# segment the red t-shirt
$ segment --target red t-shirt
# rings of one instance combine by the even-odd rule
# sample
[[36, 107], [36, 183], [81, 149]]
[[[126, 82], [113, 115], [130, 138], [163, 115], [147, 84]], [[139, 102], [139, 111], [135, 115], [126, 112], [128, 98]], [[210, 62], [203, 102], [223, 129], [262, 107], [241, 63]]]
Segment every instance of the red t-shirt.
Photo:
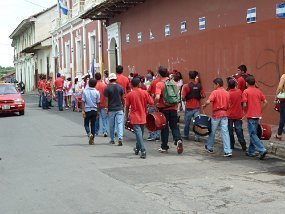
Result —
[[229, 119], [234, 119], [232, 120], [241, 119], [243, 117], [242, 104], [242, 91], [239, 89], [231, 89], [227, 92], [229, 92], [230, 98], [230, 105], [228, 111], [228, 115]]
[[[164, 86], [165, 83], [162, 81], [165, 81], [169, 79], [169, 78], [165, 77], [167, 78], [162, 78], [161, 81], [156, 84], [156, 89], [155, 93], [156, 95], [160, 95], [159, 103], [158, 103], [157, 107], [159, 108], [163, 108], [163, 110], [176, 110], [176, 112], [178, 108], [178, 104], [174, 106], [168, 107], [164, 104], [163, 98]], [[178, 88], [176, 84], [177, 90]]]
[[64, 84], [64, 80], [60, 77], [59, 77], [55, 80], [54, 85], [56, 90], [58, 91], [62, 91], [63, 89]]
[[208, 101], [212, 102], [212, 112], [213, 112], [212, 116], [213, 118], [226, 117], [228, 116], [227, 112], [229, 108], [229, 104], [230, 96], [228, 92], [222, 87], [219, 88], [213, 91], [208, 99]]
[[149, 94], [151, 95], [155, 95], [156, 91], [156, 84], [161, 81], [160, 78], [157, 78], [153, 80], [150, 85], [148, 89]]
[[246, 88], [246, 83], [245, 79], [241, 76], [237, 79], [238, 90], [239, 89], [243, 92]]
[[95, 88], [99, 91], [100, 95], [100, 108], [105, 108], [105, 104], [104, 89], [108, 86], [100, 80], [101, 81], [98, 81]]
[[117, 81], [116, 79], [117, 84], [121, 85], [122, 86], [125, 93], [127, 93], [130, 87], [128, 86], [130, 86], [130, 82], [128, 78], [121, 74], [117, 74]]
[[131, 108], [129, 116], [131, 124], [146, 124], [146, 117], [147, 109], [147, 105], [153, 105], [154, 103], [153, 99], [150, 96], [147, 91], [143, 90], [140, 88], [133, 88], [133, 90], [129, 93], [126, 96], [126, 108]]
[[37, 85], [38, 89], [42, 90], [42, 80], [39, 80]]
[[[200, 108], [200, 100], [193, 98], [191, 99], [190, 99], [186, 101], [186, 106], [184, 106], [188, 109], [196, 109]], [[189, 84], [184, 84], [182, 90], [182, 97], [185, 97], [189, 92], [190, 94], [191, 88], [189, 86]], [[204, 94], [204, 90], [205, 89], [201, 88], [201, 94]], [[195, 81], [190, 80], [190, 82], [194, 83], [195, 85]]]
[[248, 118], [257, 118], [261, 117], [261, 111], [262, 105], [261, 105], [264, 100], [265, 102], [265, 97], [263, 93], [257, 88], [254, 86], [249, 86], [243, 93], [242, 101], [246, 103], [247, 103], [246, 116]]

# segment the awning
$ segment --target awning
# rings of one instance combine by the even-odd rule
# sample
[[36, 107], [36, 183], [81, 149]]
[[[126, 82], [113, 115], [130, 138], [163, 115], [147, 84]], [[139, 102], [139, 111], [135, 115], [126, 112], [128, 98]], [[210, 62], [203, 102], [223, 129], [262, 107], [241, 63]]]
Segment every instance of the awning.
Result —
[[36, 43], [31, 46], [28, 47], [21, 51], [21, 53], [34, 53], [38, 50], [43, 48], [52, 46], [52, 41], [51, 37], [49, 37], [45, 39]]
[[141, 4], [145, 2], [145, 0], [107, 0], [103, 2], [88, 10], [83, 14], [79, 17], [82, 19], [101, 20], [108, 20], [125, 11], [132, 7], [136, 6], [137, 4]]

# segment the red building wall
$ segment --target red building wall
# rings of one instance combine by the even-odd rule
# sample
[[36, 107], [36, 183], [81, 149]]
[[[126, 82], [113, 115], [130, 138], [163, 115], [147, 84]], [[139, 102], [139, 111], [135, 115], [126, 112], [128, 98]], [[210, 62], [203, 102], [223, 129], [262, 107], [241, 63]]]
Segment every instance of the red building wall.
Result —
[[[182, 72], [184, 78], [184, 82], [188, 80], [188, 70], [195, 69], [201, 73], [201, 77], [208, 94], [212, 89], [212, 80], [216, 77], [227, 77], [235, 73], [239, 64], [246, 64], [250, 73], [254, 75], [258, 81], [261, 89], [265, 94], [270, 104], [265, 111], [264, 117], [265, 121], [276, 125], [278, 121], [278, 114], [273, 111], [273, 99], [280, 75], [284, 73], [284, 58], [285, 20], [276, 18], [276, 4], [281, 2], [277, 0], [238, 0], [202, 0], [198, 1], [180, 0], [175, 1], [171, 0], [146, 0], [144, 3], [132, 8], [111, 20], [111, 23], [116, 22], [121, 22], [122, 49], [122, 60], [127, 74], [129, 66], [134, 67], [136, 72], [143, 73], [148, 69], [156, 69], [159, 65], [163, 65], [171, 69], [176, 69]], [[252, 24], [247, 24], [246, 19], [247, 9], [256, 7], [257, 13], [257, 22]], [[206, 16], [206, 29], [200, 32], [198, 18]], [[164, 34], [164, 29], [166, 24], [170, 24], [171, 35], [166, 38]], [[187, 22], [187, 32], [181, 33], [180, 28], [180, 24], [183, 20]], [[138, 44], [137, 37], [137, 32], [142, 32], [142, 42]], [[155, 39], [150, 41], [149, 36], [150, 29], [153, 32]], [[130, 34], [130, 42], [126, 43], [126, 34]]]

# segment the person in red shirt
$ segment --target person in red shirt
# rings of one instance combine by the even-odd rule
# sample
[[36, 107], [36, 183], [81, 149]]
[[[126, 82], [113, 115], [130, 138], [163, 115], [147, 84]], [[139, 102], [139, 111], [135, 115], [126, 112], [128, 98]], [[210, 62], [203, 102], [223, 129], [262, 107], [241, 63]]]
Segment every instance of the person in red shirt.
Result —
[[39, 94], [39, 103], [38, 107], [40, 107], [41, 109], [42, 105], [42, 95], [43, 97], [42, 92], [42, 79], [43, 75], [41, 74], [40, 73], [39, 78], [37, 85], [38, 90]]
[[[169, 132], [169, 127], [171, 129], [174, 141], [175, 141], [175, 145], [177, 145], [177, 151], [180, 155], [183, 151], [183, 142], [181, 137], [179, 128], [177, 124], [178, 120], [178, 116], [177, 111], [178, 107], [178, 103], [174, 106], [169, 107], [165, 105], [163, 97], [164, 97], [164, 88], [165, 82], [170, 81], [168, 75], [169, 77], [168, 69], [161, 66], [158, 69], [159, 76], [161, 77], [161, 81], [156, 84], [155, 97], [155, 104], [159, 111], [163, 113], [166, 119], [167, 124], [161, 131], [161, 139], [162, 143], [159, 152], [164, 153], [162, 152], [167, 152], [169, 148], [168, 144]], [[178, 87], [177, 89], [177, 97], [178, 95]]]
[[[157, 83], [161, 81], [161, 80], [158, 76], [156, 79], [152, 80], [148, 89], [148, 92], [153, 99], [155, 99], [156, 85]], [[148, 136], [147, 141], [159, 141], [160, 139], [160, 131], [155, 131], [153, 132], [149, 132], [149, 138]], [[149, 107], [148, 105], [148, 113], [151, 113], [156, 111], [155, 107], [150, 105]]]
[[50, 109], [48, 105], [48, 99], [47, 101], [48, 91], [49, 93], [47, 86], [47, 79], [46, 75], [43, 75], [42, 80], [41, 86], [42, 90], [43, 97], [42, 98], [42, 107], [45, 111], [45, 109]]
[[150, 96], [147, 92], [147, 91], [141, 89], [140, 86], [141, 83], [140, 78], [133, 78], [131, 82], [133, 89], [131, 92], [126, 95], [126, 120], [127, 122], [129, 118], [130, 123], [133, 125], [136, 137], [136, 146], [134, 149], [135, 154], [138, 155], [140, 151], [141, 153], [140, 157], [142, 158], [146, 158], [146, 153], [143, 140], [144, 126], [146, 123], [146, 119], [147, 105], [153, 105], [154, 103], [153, 99]]
[[117, 84], [118, 84], [122, 86], [125, 94], [129, 92], [130, 92], [130, 82], [128, 78], [122, 74], [123, 72], [123, 66], [119, 65], [118, 65], [116, 69], [117, 77], [117, 82], [116, 80]]
[[257, 130], [261, 116], [263, 108], [267, 105], [267, 101], [264, 95], [259, 89], [255, 87], [255, 79], [252, 75], [246, 78], [247, 85], [248, 87], [243, 93], [243, 98], [242, 98], [244, 110], [246, 113], [245, 115], [247, 119], [248, 123], [248, 130], [250, 138], [250, 143], [248, 149], [248, 153], [247, 151], [246, 155], [254, 158], [256, 150], [260, 153], [259, 159], [262, 160], [264, 159], [267, 153], [267, 152], [263, 144], [257, 135]]
[[213, 80], [214, 86], [214, 90], [210, 95], [208, 99], [204, 105], [202, 107], [204, 108], [211, 103], [212, 103], [212, 113], [211, 128], [211, 132], [208, 138], [208, 142], [205, 146], [205, 148], [209, 153], [213, 153], [213, 148], [215, 137], [216, 131], [219, 126], [221, 127], [221, 132], [224, 150], [224, 156], [227, 157], [231, 157], [232, 155], [232, 150], [230, 147], [230, 139], [228, 129], [228, 114], [227, 112], [229, 108], [230, 95], [229, 94], [223, 87], [223, 81], [221, 78], [217, 78]]
[[228, 122], [229, 132], [231, 144], [231, 149], [234, 149], [235, 140], [234, 135], [234, 130], [235, 130], [238, 140], [241, 146], [243, 151], [246, 151], [246, 141], [245, 141], [243, 132], [242, 123], [243, 112], [242, 109], [242, 93], [240, 89], [237, 89], [237, 82], [232, 78], [233, 79], [228, 79], [228, 91], [230, 95], [230, 104], [228, 112]]
[[247, 69], [246, 65], [240, 65], [238, 68], [238, 73], [235, 75], [233, 76], [235, 77], [237, 81], [237, 85], [238, 89], [239, 89], [243, 92], [246, 88], [247, 87], [246, 84], [246, 78], [251, 75], [247, 73]]
[[95, 135], [98, 136], [100, 127], [100, 118], [101, 115], [102, 123], [102, 130], [104, 137], [108, 137], [107, 127], [108, 123], [108, 118], [105, 111], [105, 104], [104, 89], [108, 86], [102, 81], [102, 77], [101, 74], [97, 72], [94, 76], [97, 81], [96, 87], [95, 88], [99, 91], [100, 95], [99, 116], [97, 118], [96, 116], [95, 127]]
[[51, 92], [53, 92], [52, 87], [53, 89], [52, 81], [52, 77], [49, 77], [47, 83], [46, 87], [48, 92], [47, 101], [48, 101], [48, 105], [49, 107], [53, 107], [52, 102], [53, 93]]
[[60, 73], [57, 73], [57, 78], [54, 83], [54, 85], [57, 96], [58, 105], [59, 111], [63, 111], [63, 91], [64, 83], [64, 79], [62, 78]]
[[[188, 84], [184, 84], [182, 88], [182, 100], [187, 103], [185, 103], [185, 109], [184, 120], [185, 124], [184, 129], [184, 139], [189, 140], [189, 133], [191, 121], [200, 114], [200, 109], [201, 105], [200, 105], [202, 97], [203, 98], [205, 98], [205, 92], [200, 82], [199, 84], [199, 73], [196, 71], [190, 71], [189, 74], [190, 81]], [[196, 134], [195, 135], [195, 140], [196, 142], [200, 141], [200, 136]]]

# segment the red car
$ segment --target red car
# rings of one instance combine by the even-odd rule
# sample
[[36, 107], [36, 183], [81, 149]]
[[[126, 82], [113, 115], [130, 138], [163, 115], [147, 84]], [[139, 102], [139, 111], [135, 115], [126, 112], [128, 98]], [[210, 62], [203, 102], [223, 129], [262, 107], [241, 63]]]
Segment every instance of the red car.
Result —
[[25, 103], [24, 99], [20, 93], [18, 92], [13, 84], [1, 83], [0, 84], [0, 113], [19, 112], [19, 115], [24, 115], [25, 109]]

